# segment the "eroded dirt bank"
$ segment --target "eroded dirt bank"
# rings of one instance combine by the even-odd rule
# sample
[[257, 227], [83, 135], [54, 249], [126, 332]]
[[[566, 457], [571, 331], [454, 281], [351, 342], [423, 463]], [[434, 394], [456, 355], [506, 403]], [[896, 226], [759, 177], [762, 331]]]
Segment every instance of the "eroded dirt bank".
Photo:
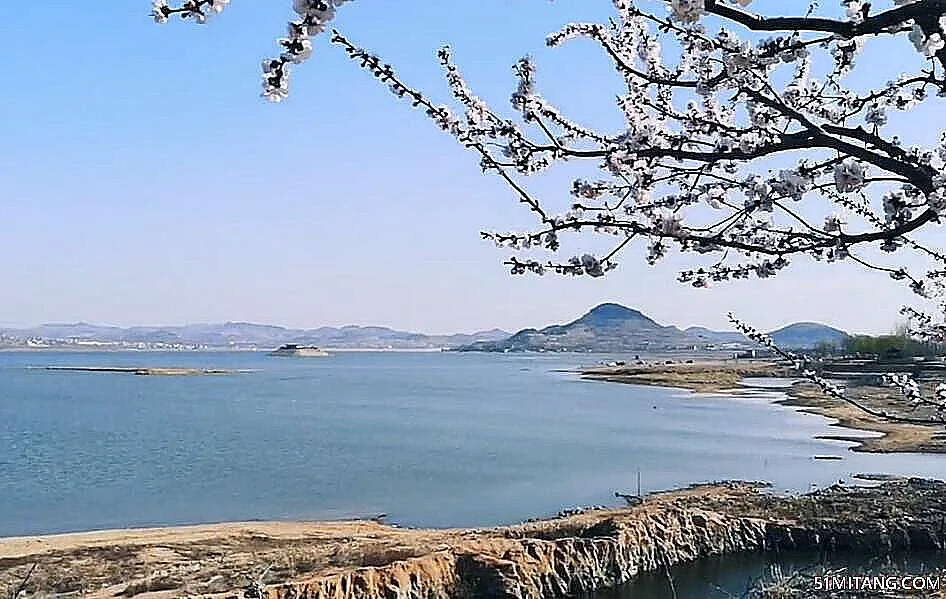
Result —
[[[0, 593], [10, 596], [35, 563], [35, 570], [24, 587], [24, 597], [64, 594], [95, 597], [263, 596], [270, 599], [479, 598], [557, 598], [623, 583], [639, 572], [719, 554], [772, 549], [832, 550], [865, 549], [875, 554], [886, 550], [943, 548], [946, 535], [946, 483], [912, 479], [868, 489], [838, 487], [801, 497], [776, 498], [747, 483], [710, 485], [648, 497], [641, 505], [622, 509], [590, 512], [565, 518], [485, 530], [404, 530], [373, 522], [329, 523], [252, 523], [0, 540]], [[260, 579], [265, 583], [259, 593], [250, 585]]]

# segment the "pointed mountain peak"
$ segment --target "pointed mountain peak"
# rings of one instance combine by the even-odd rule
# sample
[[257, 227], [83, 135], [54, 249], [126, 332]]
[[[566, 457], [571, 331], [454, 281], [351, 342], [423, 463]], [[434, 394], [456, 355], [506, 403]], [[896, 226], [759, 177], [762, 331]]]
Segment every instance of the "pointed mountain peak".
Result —
[[578, 320], [578, 322], [593, 324], [591, 323], [600, 324], [617, 321], [647, 321], [645, 322], [656, 324], [654, 321], [639, 311], [614, 303], [603, 303], [593, 308]]

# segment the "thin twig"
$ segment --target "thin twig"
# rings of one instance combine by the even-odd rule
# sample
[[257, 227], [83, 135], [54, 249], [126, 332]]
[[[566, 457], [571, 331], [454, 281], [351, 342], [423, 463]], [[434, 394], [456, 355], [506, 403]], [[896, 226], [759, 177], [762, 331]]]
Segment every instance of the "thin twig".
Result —
[[15, 589], [11, 595], [11, 599], [17, 599], [21, 592], [23, 592], [30, 579], [38, 565], [35, 561], [25, 577]]

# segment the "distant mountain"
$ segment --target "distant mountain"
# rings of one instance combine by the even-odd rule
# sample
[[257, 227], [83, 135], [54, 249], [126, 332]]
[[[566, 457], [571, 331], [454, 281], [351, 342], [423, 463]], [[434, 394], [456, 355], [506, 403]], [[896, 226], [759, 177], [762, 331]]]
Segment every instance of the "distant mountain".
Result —
[[824, 343], [840, 346], [849, 334], [843, 331], [819, 323], [803, 322], [789, 325], [769, 333], [776, 345], [785, 348], [812, 348], [819, 344]]
[[607, 352], [640, 351], [692, 347], [692, 341], [684, 332], [674, 326], [663, 326], [640, 312], [614, 303], [605, 303], [594, 308], [576, 320], [563, 325], [552, 325], [539, 330], [526, 328], [506, 339], [476, 343], [459, 349], [463, 351], [586, 351]]
[[[553, 325], [540, 329], [524, 329], [505, 339], [479, 342], [460, 347], [457, 351], [480, 351], [495, 352], [518, 351], [576, 351], [609, 353], [616, 352], [640, 352], [664, 350], [721, 349], [745, 349], [758, 347], [740, 333], [732, 331], [714, 331], [704, 327], [692, 327], [682, 330], [674, 326], [661, 325], [639, 311], [614, 303], [606, 303], [597, 306], [576, 320], [562, 325]], [[792, 348], [809, 348], [822, 341], [837, 342], [847, 335], [842, 331], [814, 323], [799, 323], [774, 332], [776, 343]]]
[[38, 346], [91, 346], [112, 345], [118, 347], [159, 347], [174, 346], [220, 348], [273, 348], [285, 343], [309, 344], [340, 349], [420, 349], [451, 348], [478, 342], [492, 341], [509, 337], [510, 333], [497, 329], [467, 334], [430, 335], [396, 330], [387, 327], [365, 326], [321, 327], [313, 329], [293, 329], [277, 326], [238, 322], [227, 322], [218, 324], [197, 324], [178, 326], [150, 327], [138, 326], [125, 328], [84, 323], [66, 324], [48, 324], [25, 329], [7, 329], [0, 331], [0, 341], [7, 346], [29, 345]]

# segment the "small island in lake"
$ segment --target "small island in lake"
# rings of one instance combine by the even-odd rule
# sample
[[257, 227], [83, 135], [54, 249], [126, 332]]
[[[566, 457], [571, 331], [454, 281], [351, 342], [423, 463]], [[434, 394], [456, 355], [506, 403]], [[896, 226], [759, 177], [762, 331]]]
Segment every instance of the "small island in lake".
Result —
[[266, 354], [270, 356], [289, 357], [324, 357], [329, 355], [328, 353], [316, 346], [307, 346], [295, 344], [284, 344], [275, 350]]

